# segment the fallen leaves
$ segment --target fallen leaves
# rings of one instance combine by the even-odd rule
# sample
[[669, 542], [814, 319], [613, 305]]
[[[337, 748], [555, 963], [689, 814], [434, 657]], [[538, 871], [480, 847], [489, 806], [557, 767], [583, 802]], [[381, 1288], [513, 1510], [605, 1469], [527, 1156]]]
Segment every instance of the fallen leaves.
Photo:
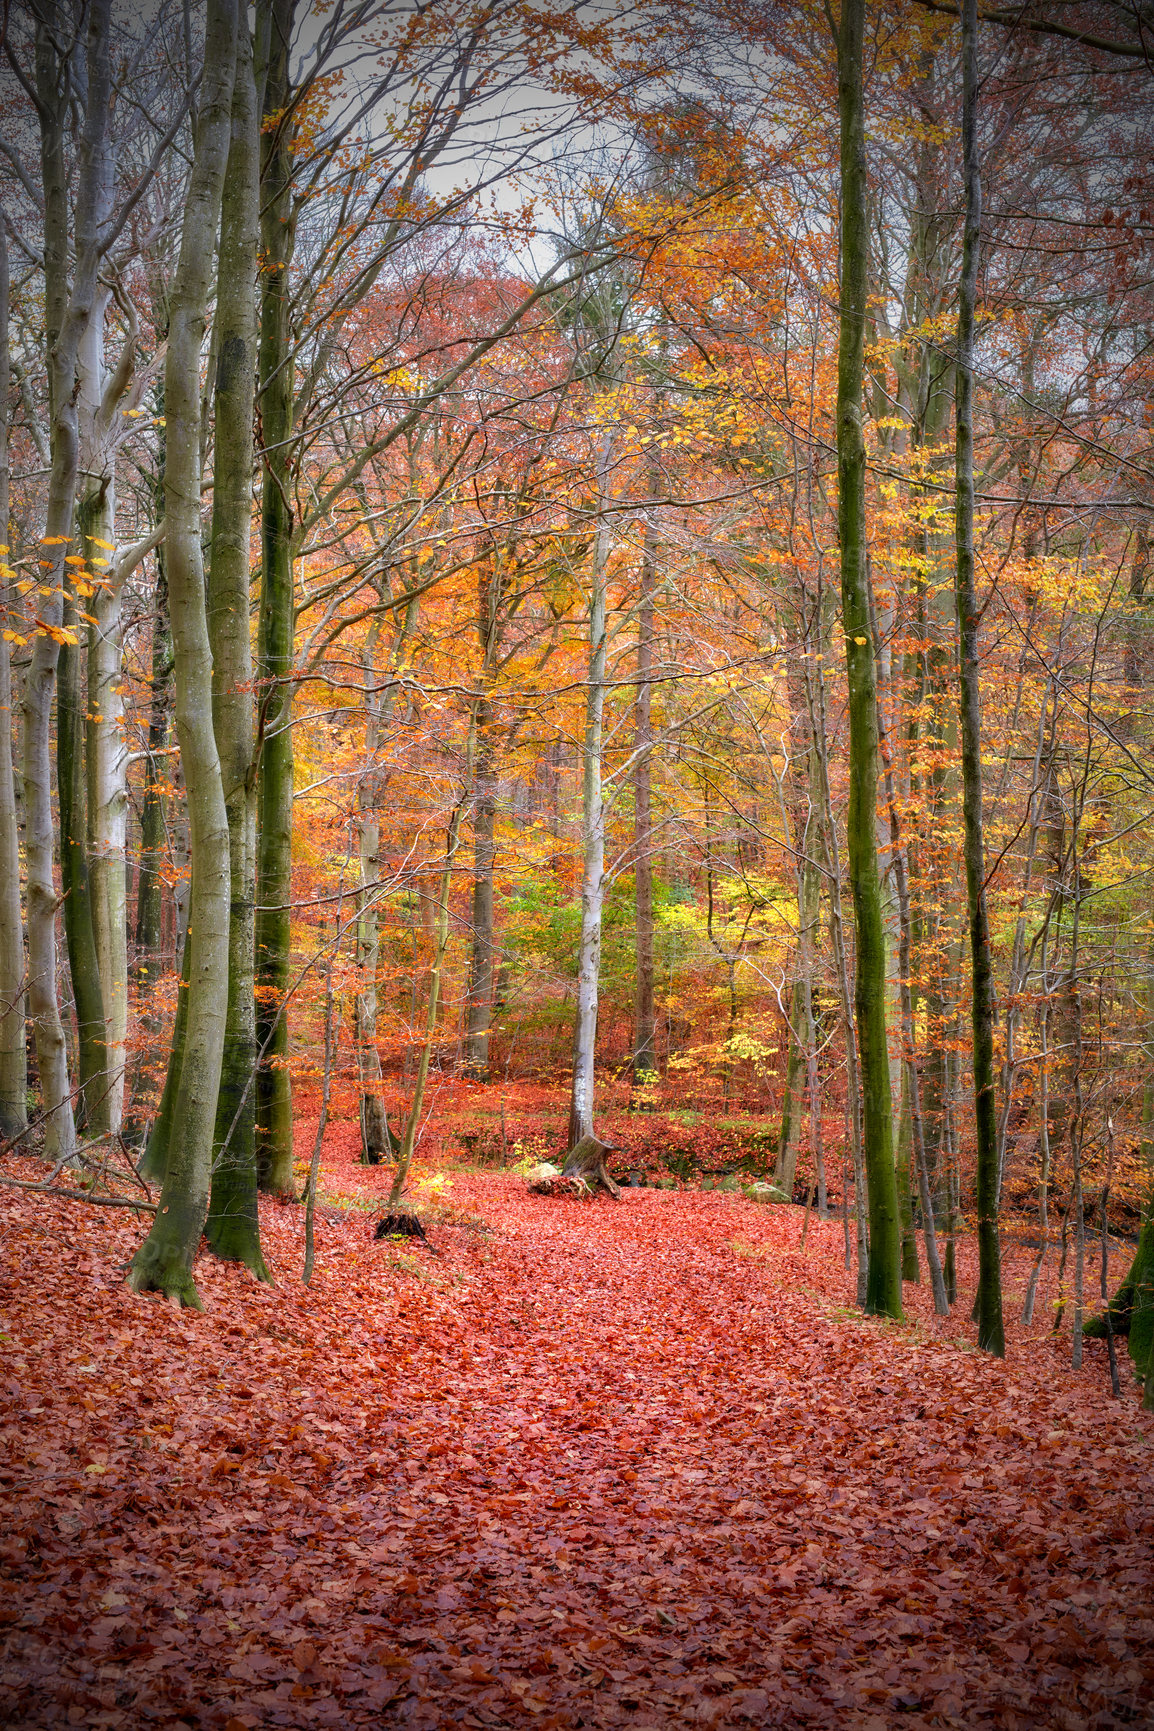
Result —
[[[269, 1204], [262, 1223], [277, 1289], [203, 1257], [197, 1268], [207, 1314], [178, 1313], [127, 1293], [121, 1274], [141, 1225], [45, 1197], [6, 1191], [0, 1480], [7, 1512], [0, 1613], [5, 1653], [0, 1711], [11, 1725], [380, 1726], [828, 1725], [1140, 1723], [1154, 1683], [1150, 1474], [1154, 1428], [1130, 1400], [1110, 1403], [1096, 1362], [1076, 1377], [1044, 1328], [1016, 1335], [1003, 1365], [958, 1347], [966, 1300], [939, 1331], [921, 1291], [906, 1287], [916, 1319], [896, 1328], [851, 1315], [839, 1229], [812, 1221], [804, 1260], [796, 1210], [766, 1211], [727, 1197], [632, 1191], [620, 1206], [532, 1198], [515, 1178], [456, 1178], [463, 1213], [434, 1231], [436, 1284], [399, 1268], [362, 1209], [319, 1222], [315, 1284], [300, 1287], [301, 1211]], [[327, 1179], [387, 1183], [356, 1168], [338, 1125]]]

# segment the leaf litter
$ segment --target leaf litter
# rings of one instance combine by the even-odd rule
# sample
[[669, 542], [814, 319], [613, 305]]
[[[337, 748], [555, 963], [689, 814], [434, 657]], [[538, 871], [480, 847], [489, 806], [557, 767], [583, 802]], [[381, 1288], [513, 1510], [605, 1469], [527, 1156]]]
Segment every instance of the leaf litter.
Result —
[[[799, 1209], [766, 1209], [726, 1196], [632, 1190], [621, 1204], [541, 1199], [504, 1174], [459, 1176], [432, 1232], [437, 1254], [375, 1242], [365, 1207], [325, 1209], [313, 1286], [302, 1288], [303, 1211], [262, 1204], [262, 1229], [276, 1288], [203, 1256], [196, 1266], [207, 1314], [181, 1313], [128, 1293], [122, 1277], [143, 1226], [73, 1203], [4, 1192], [0, 1486], [3, 1496], [0, 1717], [9, 1726], [212, 1727], [227, 1731], [269, 1726], [831, 1726], [883, 1731], [892, 1724], [1075, 1728], [1154, 1723], [1154, 1423], [1137, 1409], [1132, 1380], [1114, 1403], [1095, 1351], [1077, 1374], [1046, 1323], [1012, 1333], [1004, 1364], [968, 1350], [965, 1299], [939, 1324], [924, 1289], [906, 1286], [911, 1323], [889, 1326], [855, 1315], [839, 1225], [813, 1222], [802, 1254]], [[388, 1176], [356, 1166], [351, 1132], [335, 1127], [325, 1176], [359, 1204], [384, 1191]], [[972, 1293], [970, 1246], [961, 1246], [962, 1291]]]

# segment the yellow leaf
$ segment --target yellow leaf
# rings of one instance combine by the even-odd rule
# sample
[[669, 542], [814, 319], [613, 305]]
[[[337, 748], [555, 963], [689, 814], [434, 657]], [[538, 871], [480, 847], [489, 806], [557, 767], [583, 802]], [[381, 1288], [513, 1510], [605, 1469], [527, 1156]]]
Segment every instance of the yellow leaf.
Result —
[[854, 636], [854, 643], [860, 646], [865, 646], [869, 640], [864, 636]]
[[114, 544], [95, 536], [90, 536], [89, 539], [93, 545], [103, 548], [110, 551], [114, 549]]

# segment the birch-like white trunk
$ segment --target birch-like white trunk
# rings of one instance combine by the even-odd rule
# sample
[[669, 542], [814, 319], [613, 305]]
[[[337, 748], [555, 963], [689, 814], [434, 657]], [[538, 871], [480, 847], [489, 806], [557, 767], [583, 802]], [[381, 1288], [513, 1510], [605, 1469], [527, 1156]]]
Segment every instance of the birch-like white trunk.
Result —
[[583, 1137], [593, 1135], [594, 1078], [604, 882], [605, 820], [601, 764], [606, 658], [606, 596], [605, 575], [609, 549], [609, 521], [605, 510], [613, 435], [606, 429], [597, 460], [598, 514], [590, 580], [589, 623], [589, 664], [582, 762], [583, 770], [582, 831], [583, 855], [582, 906], [568, 1147], [573, 1148]]

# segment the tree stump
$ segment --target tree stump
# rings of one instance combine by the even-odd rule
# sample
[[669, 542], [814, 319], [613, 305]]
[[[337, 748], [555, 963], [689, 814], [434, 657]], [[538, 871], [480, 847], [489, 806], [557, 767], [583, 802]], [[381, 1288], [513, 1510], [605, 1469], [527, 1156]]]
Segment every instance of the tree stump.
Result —
[[614, 1151], [614, 1145], [605, 1143], [593, 1135], [587, 1135], [578, 1142], [568, 1155], [562, 1170], [562, 1176], [567, 1179], [578, 1179], [592, 1190], [603, 1188], [615, 1201], [621, 1198], [621, 1190], [608, 1172], [606, 1161], [609, 1154]]
[[378, 1222], [374, 1235], [376, 1240], [392, 1237], [416, 1238], [427, 1244], [428, 1240], [422, 1222], [418, 1216], [408, 1211], [394, 1211], [387, 1214]]

